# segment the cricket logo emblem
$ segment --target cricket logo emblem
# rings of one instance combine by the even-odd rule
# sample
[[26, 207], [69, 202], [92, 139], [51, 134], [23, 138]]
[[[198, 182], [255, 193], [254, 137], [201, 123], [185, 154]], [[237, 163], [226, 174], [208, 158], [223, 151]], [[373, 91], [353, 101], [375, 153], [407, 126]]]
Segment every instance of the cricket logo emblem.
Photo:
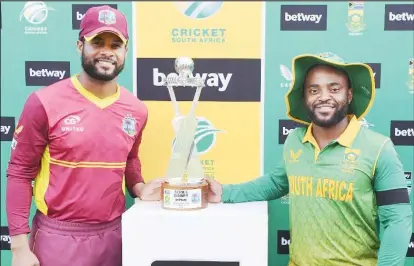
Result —
[[127, 114], [122, 120], [122, 128], [124, 132], [130, 136], [135, 136], [136, 132], [136, 120], [131, 114]]
[[100, 12], [99, 10], [98, 18], [99, 22], [100, 22], [107, 25], [111, 25], [116, 23], [116, 16], [114, 12], [110, 10], [101, 10]]

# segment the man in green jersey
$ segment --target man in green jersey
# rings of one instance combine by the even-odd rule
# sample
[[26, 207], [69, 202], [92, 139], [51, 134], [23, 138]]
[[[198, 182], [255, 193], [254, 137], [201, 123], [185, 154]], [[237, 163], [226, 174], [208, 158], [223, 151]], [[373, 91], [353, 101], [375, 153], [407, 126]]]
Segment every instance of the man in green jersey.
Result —
[[[252, 201], [275, 200], [289, 193], [290, 203], [290, 220], [291, 234], [289, 266], [343, 266], [347, 265], [376, 266], [403, 266], [412, 230], [412, 213], [402, 164], [390, 139], [360, 125], [360, 121], [367, 113], [372, 105], [375, 94], [374, 76], [371, 68], [363, 63], [346, 64], [338, 57], [329, 52], [318, 56], [310, 55], [301, 55], [293, 58], [293, 84], [286, 96], [287, 114], [291, 120], [308, 125], [296, 129], [288, 135], [283, 148], [283, 160], [273, 171], [252, 181], [239, 184], [222, 185], [210, 178], [206, 178], [210, 186], [209, 202], [235, 203]], [[380, 242], [377, 228], [377, 217], [385, 229]]]

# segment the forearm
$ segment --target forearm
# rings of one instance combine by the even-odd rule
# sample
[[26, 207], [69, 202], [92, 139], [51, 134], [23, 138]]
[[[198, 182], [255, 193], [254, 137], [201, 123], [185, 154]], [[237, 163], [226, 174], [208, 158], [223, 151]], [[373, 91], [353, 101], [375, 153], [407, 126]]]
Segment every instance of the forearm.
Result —
[[[29, 223], [30, 208], [32, 199], [32, 190], [31, 179], [21, 178], [14, 176], [9, 175], [7, 180], [6, 197], [6, 209], [9, 231], [10, 236], [14, 236], [22, 234], [26, 234], [30, 232]], [[13, 246], [13, 239], [12, 244]]]
[[138, 158], [129, 158], [127, 162], [125, 172], [125, 180], [126, 186], [129, 192], [130, 196], [134, 198], [138, 196], [139, 198], [138, 189], [141, 186], [137, 186], [138, 184], [143, 183], [144, 183], [141, 172], [141, 166]]
[[13, 252], [17, 250], [25, 249], [30, 247], [27, 234], [18, 234], [20, 235], [11, 236], [11, 251]]
[[235, 203], [257, 201], [265, 201], [277, 199], [287, 194], [289, 189], [285, 180], [275, 179], [272, 173], [263, 176], [251, 181], [239, 184], [223, 185], [222, 202], [227, 203]]
[[137, 197], [141, 199], [142, 199], [142, 191], [145, 184], [141, 182], [142, 183], [137, 183], [132, 187], [132, 191], [136, 198]]
[[412, 220], [413, 218], [410, 204], [397, 204], [399, 205], [381, 206], [380, 208], [381, 216], [388, 218], [383, 218], [385, 227], [381, 242], [379, 253], [377, 266], [403, 266], [405, 261], [407, 251], [412, 231]]

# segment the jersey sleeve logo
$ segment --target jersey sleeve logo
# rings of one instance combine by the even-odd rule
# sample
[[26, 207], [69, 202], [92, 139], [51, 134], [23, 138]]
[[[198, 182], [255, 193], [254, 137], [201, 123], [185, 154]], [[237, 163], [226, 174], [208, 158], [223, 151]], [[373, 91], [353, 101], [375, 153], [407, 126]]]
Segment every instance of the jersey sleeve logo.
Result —
[[14, 138], [16, 138], [16, 140], [19, 134], [20, 134], [23, 129], [23, 125], [18, 126], [15, 130], [14, 134]]
[[131, 114], [127, 114], [122, 120], [122, 128], [124, 132], [130, 136], [135, 136], [136, 132], [136, 120]]
[[23, 125], [18, 126], [15, 130], [15, 132], [14, 132], [12, 141], [11, 146], [12, 149], [15, 150], [18, 143], [17, 138], [18, 140], [18, 135], [22, 132], [23, 128]]

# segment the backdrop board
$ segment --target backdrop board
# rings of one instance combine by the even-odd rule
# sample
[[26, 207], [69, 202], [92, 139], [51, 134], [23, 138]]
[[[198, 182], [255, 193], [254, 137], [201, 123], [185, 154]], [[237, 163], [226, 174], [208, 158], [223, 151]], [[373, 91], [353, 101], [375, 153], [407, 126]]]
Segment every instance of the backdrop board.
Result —
[[[414, 155], [414, 38], [414, 5], [408, 1], [322, 2], [233, 2], [219, 1], [201, 4], [195, 1], [181, 2], [54, 2], [1, 2], [1, 191], [1, 265], [10, 265], [11, 255], [5, 208], [6, 169], [10, 156], [11, 140], [24, 103], [29, 93], [79, 72], [81, 68], [79, 55], [75, 49], [80, 22], [87, 8], [93, 5], [109, 4], [124, 12], [128, 20], [131, 39], [125, 67], [119, 79], [120, 83], [145, 102], [149, 110], [149, 120], [144, 134], [140, 153], [144, 178], [150, 180], [165, 174], [174, 138], [172, 120], [175, 114], [166, 88], [161, 85], [161, 78], [174, 71], [174, 58], [187, 55], [195, 60], [195, 74], [206, 78], [206, 87], [203, 91], [196, 112], [199, 122], [196, 136], [197, 150], [207, 175], [215, 178], [223, 183], [237, 183], [251, 180], [271, 170], [281, 160], [283, 143], [291, 130], [299, 125], [287, 118], [284, 98], [292, 80], [292, 58], [298, 54], [331, 52], [348, 61], [358, 61], [370, 64], [375, 72], [376, 97], [373, 107], [361, 123], [391, 138], [404, 165], [407, 184], [411, 189]], [[269, 202], [268, 255], [268, 266], [286, 265], [289, 257], [289, 196]], [[183, 114], [188, 112], [194, 92], [179, 87], [176, 93]], [[414, 264], [414, 236], [407, 252], [406, 266]], [[127, 207], [131, 207], [132, 201], [128, 196]], [[409, 196], [413, 203], [413, 192]]]

